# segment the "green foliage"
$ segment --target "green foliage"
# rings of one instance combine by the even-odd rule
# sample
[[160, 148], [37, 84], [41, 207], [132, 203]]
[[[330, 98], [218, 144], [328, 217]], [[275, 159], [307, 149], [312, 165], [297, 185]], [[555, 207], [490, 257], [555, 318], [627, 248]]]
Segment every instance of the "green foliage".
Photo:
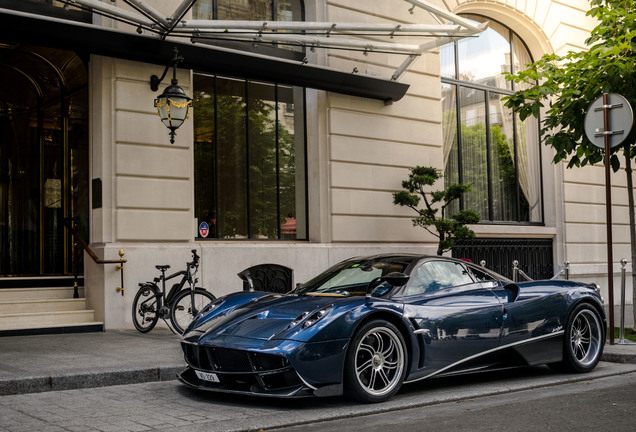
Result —
[[[442, 177], [439, 171], [431, 167], [416, 166], [410, 170], [408, 178], [402, 182], [403, 190], [393, 194], [394, 204], [411, 208], [417, 213], [418, 217], [412, 219], [414, 226], [421, 226], [439, 239], [437, 254], [441, 255], [453, 247], [456, 240], [475, 237], [474, 232], [466, 225], [478, 223], [481, 217], [473, 210], [462, 210], [452, 215], [448, 219], [444, 216], [446, 208], [454, 201], [470, 190], [470, 185], [456, 183], [449, 186], [444, 190], [430, 191], [426, 190]], [[420, 202], [424, 202], [424, 208], [418, 208]]]
[[[570, 158], [567, 167], [582, 166], [603, 161], [603, 150], [589, 142], [584, 131], [584, 120], [589, 105], [603, 93], [618, 93], [627, 98], [632, 106], [636, 106], [635, 66], [636, 56], [636, 13], [633, 0], [591, 0], [591, 9], [586, 14], [600, 22], [592, 31], [586, 42], [590, 50], [563, 55], [547, 54], [523, 71], [513, 75], [507, 74], [507, 79], [515, 82], [521, 90], [504, 99], [507, 107], [515, 109], [522, 120], [530, 116], [538, 117], [541, 109], [547, 107], [541, 130], [542, 141], [555, 149], [554, 163]], [[633, 128], [626, 141], [625, 150], [632, 159], [636, 154], [632, 147], [636, 137], [636, 128]], [[614, 171], [619, 169], [620, 164], [616, 153], [620, 148], [612, 148], [611, 164]]]

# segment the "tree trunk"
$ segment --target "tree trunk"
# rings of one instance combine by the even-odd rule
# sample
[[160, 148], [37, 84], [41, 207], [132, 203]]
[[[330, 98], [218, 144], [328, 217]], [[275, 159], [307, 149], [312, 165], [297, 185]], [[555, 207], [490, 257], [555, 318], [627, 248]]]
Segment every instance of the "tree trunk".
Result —
[[629, 209], [630, 233], [631, 256], [632, 274], [632, 303], [634, 323], [633, 328], [636, 332], [636, 251], [636, 219], [634, 203], [634, 194], [632, 173], [631, 160], [631, 144], [625, 144], [625, 154], [626, 160], [625, 169], [627, 180], [628, 203]]

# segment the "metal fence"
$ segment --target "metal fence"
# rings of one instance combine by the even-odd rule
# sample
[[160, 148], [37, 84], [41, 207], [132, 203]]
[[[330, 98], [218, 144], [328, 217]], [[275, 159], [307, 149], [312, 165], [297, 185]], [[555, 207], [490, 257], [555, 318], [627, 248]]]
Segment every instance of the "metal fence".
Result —
[[513, 261], [517, 260], [519, 268], [532, 279], [550, 279], [554, 275], [552, 239], [488, 239], [480, 238], [458, 242], [452, 251], [452, 257], [468, 259], [478, 264], [482, 261], [486, 262], [485, 267], [512, 279], [513, 275]]

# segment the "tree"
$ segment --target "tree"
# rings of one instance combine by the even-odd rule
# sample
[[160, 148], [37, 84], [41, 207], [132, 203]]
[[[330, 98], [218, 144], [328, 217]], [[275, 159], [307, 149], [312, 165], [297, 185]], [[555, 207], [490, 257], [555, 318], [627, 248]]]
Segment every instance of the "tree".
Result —
[[[523, 71], [513, 75], [508, 75], [508, 79], [521, 85], [522, 89], [506, 99], [506, 106], [514, 109], [522, 120], [531, 115], [537, 117], [549, 101], [541, 131], [543, 143], [555, 149], [554, 163], [569, 159], [568, 168], [583, 166], [602, 162], [604, 150], [592, 144], [584, 133], [584, 119], [589, 105], [603, 93], [618, 93], [625, 97], [636, 108], [636, 87], [634, 83], [636, 76], [636, 10], [633, 0], [590, 0], [591, 8], [586, 14], [595, 18], [599, 23], [586, 41], [588, 51], [570, 52], [564, 56], [547, 54]], [[628, 193], [632, 268], [633, 298], [636, 298], [636, 228], [631, 160], [636, 157], [636, 128], [633, 128], [622, 145], [611, 150], [611, 167], [616, 173], [620, 168], [619, 151], [623, 152]], [[636, 307], [633, 315], [636, 323]]]
[[[441, 255], [452, 248], [456, 240], [476, 237], [474, 233], [467, 225], [479, 222], [479, 215], [473, 210], [461, 210], [446, 219], [444, 214], [447, 207], [464, 193], [470, 190], [470, 185], [455, 183], [450, 185], [446, 190], [426, 191], [425, 187], [432, 185], [443, 176], [439, 171], [431, 167], [418, 166], [411, 168], [408, 178], [401, 183], [404, 190], [393, 194], [394, 204], [411, 208], [420, 215], [413, 219], [413, 225], [422, 227], [439, 239], [437, 254]], [[422, 199], [424, 203], [424, 208], [417, 208]], [[441, 212], [441, 218], [436, 215]], [[435, 231], [428, 227], [433, 226]], [[440, 207], [435, 205], [441, 203]]]

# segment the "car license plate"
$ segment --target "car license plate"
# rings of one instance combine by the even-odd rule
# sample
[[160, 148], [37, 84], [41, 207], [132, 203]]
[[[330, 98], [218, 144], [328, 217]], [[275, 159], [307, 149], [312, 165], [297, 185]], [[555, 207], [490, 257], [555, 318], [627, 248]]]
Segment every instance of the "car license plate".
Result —
[[196, 370], [195, 371], [195, 372], [198, 378], [205, 381], [219, 383], [220, 381], [217, 375], [213, 373], [204, 372]]

